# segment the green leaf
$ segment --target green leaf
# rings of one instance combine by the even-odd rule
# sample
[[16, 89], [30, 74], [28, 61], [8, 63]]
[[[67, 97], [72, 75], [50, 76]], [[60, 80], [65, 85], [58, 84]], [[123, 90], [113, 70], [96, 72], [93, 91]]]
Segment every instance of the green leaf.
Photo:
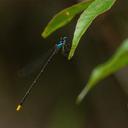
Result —
[[96, 84], [108, 76], [114, 73], [124, 67], [128, 65], [128, 39], [126, 40], [125, 40], [121, 46], [117, 51], [113, 57], [104, 64], [101, 65], [97, 67], [93, 70], [89, 80], [87, 84], [80, 94], [79, 95], [77, 99], [77, 103], [80, 103], [90, 90], [95, 86], [96, 86]]
[[72, 40], [72, 45], [69, 55], [68, 59], [71, 59], [74, 54], [75, 51], [81, 38], [91, 24], [95, 18], [106, 11], [110, 9], [115, 2], [117, 0], [95, 0], [95, 1], [91, 3], [87, 9], [83, 12], [78, 20], [74, 34], [73, 41]]
[[67, 24], [79, 13], [86, 9], [94, 0], [89, 0], [82, 2], [74, 5], [70, 7], [65, 9], [54, 16], [52, 20], [50, 21], [41, 35], [45, 38], [47, 37], [56, 30]]

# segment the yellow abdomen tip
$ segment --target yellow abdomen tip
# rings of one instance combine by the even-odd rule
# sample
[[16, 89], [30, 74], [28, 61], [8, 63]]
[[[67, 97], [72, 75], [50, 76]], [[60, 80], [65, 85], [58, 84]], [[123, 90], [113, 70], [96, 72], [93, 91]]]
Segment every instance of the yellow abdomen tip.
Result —
[[16, 111], [20, 111], [22, 107], [21, 105], [18, 105], [16, 109]]

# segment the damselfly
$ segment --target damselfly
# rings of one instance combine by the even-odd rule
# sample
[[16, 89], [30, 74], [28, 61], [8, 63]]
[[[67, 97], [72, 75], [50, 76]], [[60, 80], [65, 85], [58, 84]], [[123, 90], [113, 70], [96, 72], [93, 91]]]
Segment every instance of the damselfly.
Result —
[[46, 67], [51, 60], [55, 54], [57, 54], [59, 50], [63, 50], [61, 51], [64, 52], [66, 51], [66, 53], [68, 48], [69, 50], [69, 43], [66, 41], [67, 37], [64, 37], [62, 38], [56, 43], [51, 51], [50, 55], [49, 56], [43, 66], [42, 66], [40, 71], [37, 75], [28, 89], [18, 105], [16, 109], [18, 111], [21, 109], [23, 104], [29, 95], [33, 88], [35, 86], [39, 79], [41, 75], [44, 71]]

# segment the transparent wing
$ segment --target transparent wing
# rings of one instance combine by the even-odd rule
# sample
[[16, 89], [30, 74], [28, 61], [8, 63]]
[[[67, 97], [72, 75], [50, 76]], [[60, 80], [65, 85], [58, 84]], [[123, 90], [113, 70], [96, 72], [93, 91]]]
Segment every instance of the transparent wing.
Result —
[[36, 59], [28, 64], [24, 67], [19, 70], [18, 72], [18, 76], [21, 77], [27, 77], [31, 75], [37, 71], [41, 69], [42, 65], [46, 62], [47, 59], [50, 55], [54, 49], [54, 48], [51, 49], [47, 51], [47, 52]]

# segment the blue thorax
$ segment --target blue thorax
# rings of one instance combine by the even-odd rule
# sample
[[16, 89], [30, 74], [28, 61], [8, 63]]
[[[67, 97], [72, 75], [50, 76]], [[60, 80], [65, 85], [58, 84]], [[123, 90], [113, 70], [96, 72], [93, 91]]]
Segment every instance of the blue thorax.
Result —
[[59, 41], [56, 46], [57, 46], [58, 49], [61, 49], [63, 46], [63, 41]]

